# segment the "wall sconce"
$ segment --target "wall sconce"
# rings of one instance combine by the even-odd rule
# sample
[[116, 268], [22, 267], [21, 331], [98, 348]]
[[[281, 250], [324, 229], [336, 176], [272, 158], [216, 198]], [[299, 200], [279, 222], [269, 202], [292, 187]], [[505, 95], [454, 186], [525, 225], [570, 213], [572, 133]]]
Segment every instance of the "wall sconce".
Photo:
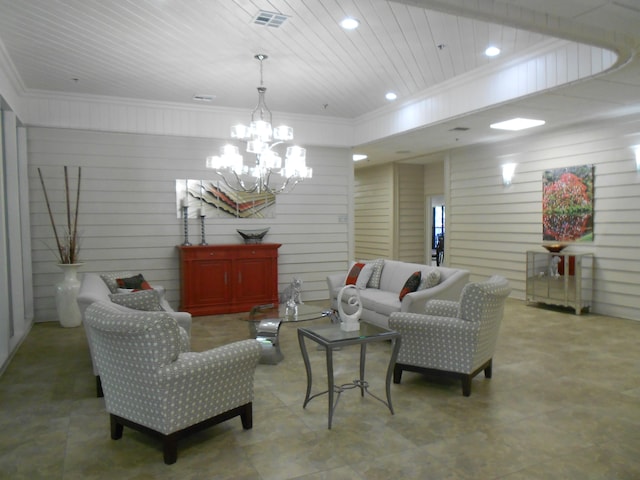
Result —
[[513, 176], [515, 171], [516, 165], [515, 163], [510, 163], [502, 165], [502, 173], [503, 185], [507, 186], [511, 184]]
[[640, 145], [634, 147], [635, 157], [636, 167], [637, 171], [640, 171]]

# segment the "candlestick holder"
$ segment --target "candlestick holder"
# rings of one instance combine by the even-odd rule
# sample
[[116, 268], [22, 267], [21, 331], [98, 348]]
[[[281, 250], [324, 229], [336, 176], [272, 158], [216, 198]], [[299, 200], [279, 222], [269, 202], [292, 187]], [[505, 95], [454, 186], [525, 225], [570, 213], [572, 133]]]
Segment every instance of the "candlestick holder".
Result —
[[184, 241], [182, 245], [185, 246], [189, 246], [193, 245], [189, 242], [188, 233], [188, 206], [186, 205], [182, 207], [183, 224], [184, 230]]
[[208, 245], [208, 244], [205, 239], [205, 216], [204, 214], [200, 214], [201, 240], [200, 245], [205, 246], [203, 245]]

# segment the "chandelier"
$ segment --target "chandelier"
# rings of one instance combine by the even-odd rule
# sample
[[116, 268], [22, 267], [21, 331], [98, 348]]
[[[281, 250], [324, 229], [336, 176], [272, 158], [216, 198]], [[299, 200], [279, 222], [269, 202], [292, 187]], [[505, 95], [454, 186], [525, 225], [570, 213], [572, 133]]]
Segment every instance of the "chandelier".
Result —
[[263, 61], [269, 58], [264, 54], [258, 54], [253, 57], [260, 61], [260, 85], [258, 89], [258, 102], [251, 114], [251, 121], [249, 125], [236, 125], [231, 128], [231, 138], [246, 142], [246, 152], [255, 155], [255, 161], [251, 157], [250, 165], [246, 165], [237, 145], [227, 144], [222, 147], [219, 155], [207, 157], [205, 166], [214, 170], [217, 174], [230, 189], [240, 192], [277, 194], [291, 191], [297, 183], [312, 176], [312, 169], [306, 166], [306, 149], [299, 146], [286, 146], [283, 168], [281, 154], [274, 148], [283, 149], [285, 144], [293, 140], [293, 128], [286, 126], [272, 127], [272, 114], [266, 104], [265, 98], [266, 88], [263, 84]]

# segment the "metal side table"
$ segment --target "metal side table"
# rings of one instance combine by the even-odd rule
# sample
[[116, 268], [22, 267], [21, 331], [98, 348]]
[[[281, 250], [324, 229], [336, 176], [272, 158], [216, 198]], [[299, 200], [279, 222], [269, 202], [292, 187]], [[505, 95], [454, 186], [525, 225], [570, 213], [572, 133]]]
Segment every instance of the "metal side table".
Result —
[[[387, 406], [392, 414], [394, 414], [391, 399], [391, 379], [401, 342], [400, 333], [369, 324], [361, 321], [359, 331], [343, 331], [339, 325], [335, 324], [298, 328], [298, 338], [307, 376], [307, 388], [303, 408], [314, 398], [324, 394], [328, 394], [328, 429], [331, 429], [333, 414], [342, 392], [349, 389], [359, 388], [362, 396], [366, 393]], [[378, 342], [391, 340], [393, 346], [385, 381], [386, 391], [386, 401], [378, 397], [369, 391], [365, 376], [366, 344], [374, 342]], [[337, 386], [334, 383], [333, 360], [333, 351], [349, 345], [360, 345], [360, 359], [359, 378], [349, 383]], [[305, 338], [317, 343], [326, 350], [328, 390], [311, 395], [312, 381], [312, 374]]]

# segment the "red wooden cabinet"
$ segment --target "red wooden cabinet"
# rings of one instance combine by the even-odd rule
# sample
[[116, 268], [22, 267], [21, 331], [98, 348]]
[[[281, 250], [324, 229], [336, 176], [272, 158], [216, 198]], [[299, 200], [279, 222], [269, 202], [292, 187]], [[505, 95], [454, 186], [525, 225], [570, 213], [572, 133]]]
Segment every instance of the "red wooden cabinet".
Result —
[[278, 250], [280, 244], [264, 244], [215, 245], [203, 246], [179, 246], [181, 281], [181, 310], [196, 316], [249, 311], [254, 305], [273, 303], [278, 303]]

